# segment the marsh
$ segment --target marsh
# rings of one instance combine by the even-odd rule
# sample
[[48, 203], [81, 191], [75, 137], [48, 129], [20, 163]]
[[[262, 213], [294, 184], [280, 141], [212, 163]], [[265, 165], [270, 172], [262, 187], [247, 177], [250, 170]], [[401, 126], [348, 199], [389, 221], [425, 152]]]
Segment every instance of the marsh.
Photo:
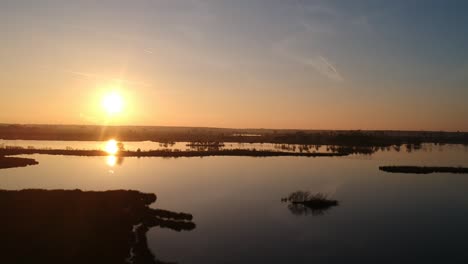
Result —
[[[33, 154], [17, 156], [37, 160], [39, 165], [0, 170], [1, 189], [18, 190], [30, 188], [99, 191], [123, 189], [157, 194], [158, 200], [150, 208], [163, 208], [192, 214], [197, 227], [189, 232], [174, 232], [168, 229], [150, 228], [146, 235], [148, 249], [156, 254], [158, 259], [183, 263], [263, 263], [310, 263], [310, 259], [330, 263], [356, 262], [363, 263], [390, 263], [422, 260], [428, 263], [458, 263], [467, 258], [464, 241], [468, 230], [465, 224], [468, 220], [467, 194], [468, 178], [462, 174], [429, 174], [422, 177], [418, 175], [382, 172], [378, 167], [387, 164], [403, 164], [453, 166], [468, 166], [468, 151], [464, 145], [443, 145], [423, 144], [421, 148], [408, 152], [404, 146], [398, 151], [393, 148], [379, 150], [371, 155], [356, 154], [340, 157], [227, 157], [223, 156], [179, 158], [141, 157], [125, 157], [123, 162], [108, 162], [107, 156], [87, 157]], [[295, 190], [306, 190], [312, 193], [325, 193], [340, 203], [323, 214], [291, 214], [287, 203], [280, 203], [279, 198]]]

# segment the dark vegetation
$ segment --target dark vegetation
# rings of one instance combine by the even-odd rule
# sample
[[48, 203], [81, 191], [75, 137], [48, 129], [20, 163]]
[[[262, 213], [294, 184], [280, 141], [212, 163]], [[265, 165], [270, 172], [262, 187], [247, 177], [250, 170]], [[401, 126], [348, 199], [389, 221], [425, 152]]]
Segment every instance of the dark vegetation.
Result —
[[327, 195], [322, 193], [311, 194], [310, 192], [306, 191], [297, 191], [292, 193], [286, 198], [282, 198], [282, 202], [289, 202], [288, 208], [293, 214], [298, 215], [305, 215], [309, 214], [316, 215], [322, 215], [329, 209], [334, 206], [338, 206], [339, 204], [337, 200], [329, 199]]
[[437, 167], [415, 166], [380, 166], [379, 169], [386, 172], [395, 173], [406, 173], [419, 174], [442, 173], [447, 173], [464, 174], [468, 174], [468, 168], [462, 167]]
[[468, 132], [440, 132], [418, 131], [353, 131], [295, 130], [249, 129], [204, 128], [184, 127], [101, 126], [55, 125], [0, 125], [0, 139], [50, 140], [102, 141], [111, 138], [117, 138], [122, 141], [142, 141], [146, 140], [160, 142], [193, 142], [201, 146], [205, 145], [204, 142], [233, 142], [256, 143], [294, 144], [307, 145], [330, 145], [339, 148], [368, 151], [375, 147], [400, 146], [404, 144], [408, 144], [417, 146], [423, 143], [450, 144], [468, 144]]
[[25, 167], [31, 165], [37, 165], [38, 163], [36, 160], [28, 158], [9, 157], [5, 157], [0, 155], [0, 169], [12, 168], [19, 167]]
[[195, 225], [192, 221], [192, 215], [184, 213], [177, 213], [165, 210], [148, 208], [150, 204], [156, 201], [156, 195], [124, 190], [97, 192], [85, 192], [78, 190], [30, 190], [12, 191], [0, 190], [0, 210], [5, 213], [0, 218], [0, 250], [2, 258], [2, 263], [94, 263], [98, 264], [105, 263], [165, 263], [156, 259], [152, 252], [148, 249], [146, 234], [150, 227], [168, 228], [177, 231], [194, 229]]
[[[167, 149], [168, 150], [161, 150], [143, 151], [139, 150], [135, 151], [121, 151], [116, 154], [120, 157], [193, 157], [216, 156], [244, 156], [261, 157], [284, 156], [322, 157], [341, 156], [347, 155], [350, 153], [298, 153], [277, 151], [259, 150], [240, 149], [210, 150], [199, 150], [179, 151]], [[41, 149], [19, 148], [7, 148], [1, 149], [0, 147], [0, 156], [5, 155], [36, 154], [60, 155], [77, 156], [107, 156], [109, 155], [106, 151], [98, 150], [52, 149]]]
[[226, 145], [222, 142], [203, 142], [198, 141], [194, 142], [190, 142], [187, 144], [186, 145], [190, 150], [195, 151], [215, 151], [223, 149], [225, 146]]

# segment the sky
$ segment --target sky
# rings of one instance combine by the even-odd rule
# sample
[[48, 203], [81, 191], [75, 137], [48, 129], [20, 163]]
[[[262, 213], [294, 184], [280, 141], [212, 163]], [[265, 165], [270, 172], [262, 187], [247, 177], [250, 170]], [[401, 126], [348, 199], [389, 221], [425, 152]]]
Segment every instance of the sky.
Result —
[[[237, 128], [356, 129], [428, 130], [468, 131], [468, 1], [458, 1], [398, 1], [226, 0], [155, 0], [101, 1], [0, 0], [0, 123], [144, 125], [228, 127]], [[102, 108], [102, 100], [108, 93], [118, 93], [123, 101], [123, 111], [111, 115]]]

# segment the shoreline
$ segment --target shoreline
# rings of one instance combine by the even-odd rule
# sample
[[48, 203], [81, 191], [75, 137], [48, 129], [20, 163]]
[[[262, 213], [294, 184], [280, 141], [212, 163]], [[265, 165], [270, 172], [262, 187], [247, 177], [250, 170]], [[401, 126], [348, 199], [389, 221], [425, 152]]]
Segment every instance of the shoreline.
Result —
[[384, 171], [390, 173], [396, 173], [417, 174], [421, 174], [442, 173], [465, 174], [468, 174], [468, 168], [464, 167], [437, 166], [381, 166], [380, 165], [379, 170]]
[[[313, 153], [301, 153], [277, 151], [253, 150], [236, 149], [218, 150], [196, 151], [169, 151], [165, 150], [145, 151], [121, 151], [111, 156], [124, 157], [195, 157], [218, 156], [236, 156], [259, 157], [297, 156], [298, 157], [337, 157], [350, 155], [350, 152], [328, 153], [319, 152]], [[28, 155], [35, 154], [57, 155], [70, 156], [110, 156], [110, 154], [102, 150], [73, 150], [51, 149], [0, 149], [0, 156]]]
[[34, 159], [29, 158], [11, 157], [5, 157], [0, 155], [0, 169], [5, 169], [21, 167], [25, 167], [40, 164]]
[[[84, 191], [77, 189], [72, 190], [54, 189], [50, 190], [40, 189], [0, 190], [0, 208], [5, 215], [0, 220], [0, 232], [4, 239], [2, 250], [4, 263], [136, 263], [167, 263], [160, 260], [148, 244], [148, 231], [153, 228], [172, 230], [177, 232], [194, 230], [196, 226], [192, 214], [188, 213], [149, 207], [157, 201], [156, 194], [130, 190]], [[34, 241], [29, 241], [33, 233]]]
[[240, 129], [193, 127], [111, 126], [65, 125], [34, 125], [0, 124], [0, 139], [9, 140], [40, 140], [63, 141], [105, 141], [112, 138], [121, 141], [183, 142], [263, 143], [282, 144], [317, 145], [331, 145], [347, 147], [378, 147], [395, 145], [431, 143], [442, 144], [468, 144], [468, 132], [420, 131], [378, 130], [311, 130], [289, 129]]

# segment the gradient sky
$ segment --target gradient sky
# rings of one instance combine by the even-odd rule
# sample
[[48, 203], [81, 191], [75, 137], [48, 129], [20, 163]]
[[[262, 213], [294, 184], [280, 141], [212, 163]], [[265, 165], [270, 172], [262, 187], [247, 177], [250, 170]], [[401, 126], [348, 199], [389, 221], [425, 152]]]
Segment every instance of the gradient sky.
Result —
[[[0, 123], [108, 124], [323, 129], [353, 129], [468, 130], [468, 1], [344, 1], [268, 0], [191, 0], [101, 1], [1, 0], [0, 8]], [[120, 116], [107, 117], [100, 105], [103, 95], [112, 90], [118, 90], [125, 98], [125, 110]]]

